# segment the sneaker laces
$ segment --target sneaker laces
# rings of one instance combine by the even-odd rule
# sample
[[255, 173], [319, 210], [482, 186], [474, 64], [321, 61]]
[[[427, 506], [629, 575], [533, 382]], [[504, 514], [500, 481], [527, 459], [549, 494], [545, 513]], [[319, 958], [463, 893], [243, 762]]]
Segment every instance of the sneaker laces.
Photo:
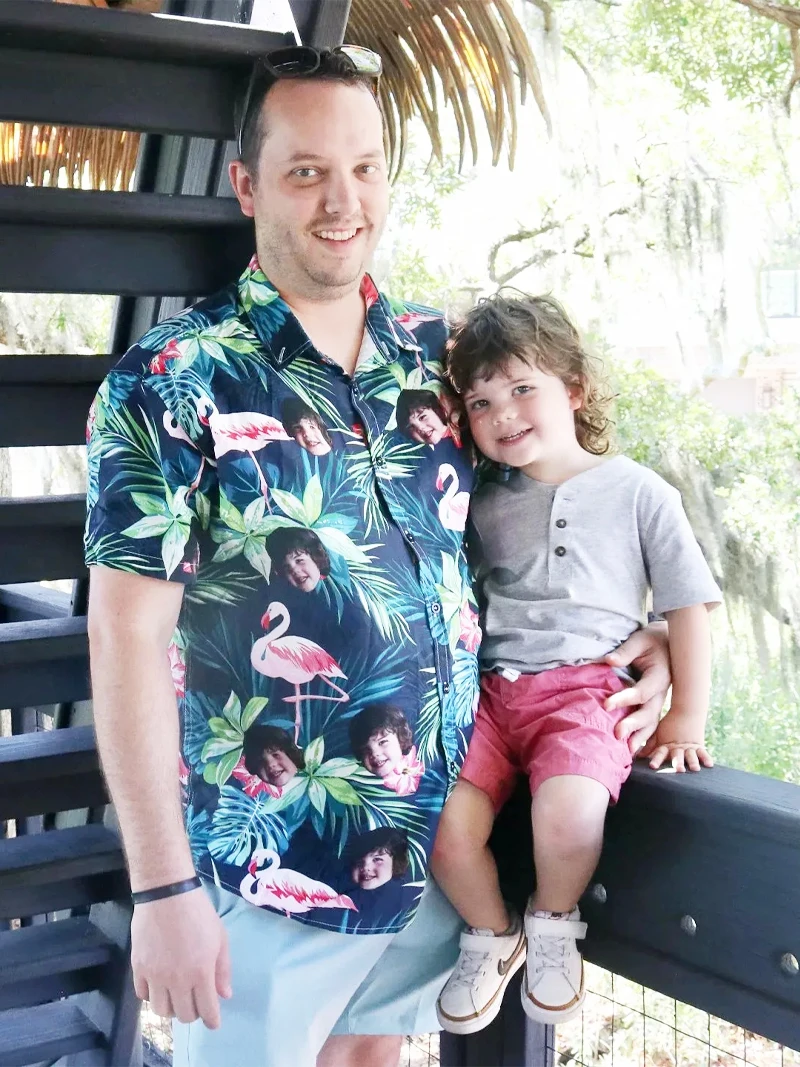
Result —
[[485, 968], [487, 959], [491, 957], [489, 953], [481, 953], [469, 951], [462, 951], [457, 967], [451, 976], [450, 981], [451, 986], [465, 985], [472, 986], [475, 979], [481, 975]]
[[570, 939], [566, 937], [546, 936], [540, 935], [535, 937], [537, 962], [541, 962], [542, 969], [565, 970], [565, 959], [569, 946]]

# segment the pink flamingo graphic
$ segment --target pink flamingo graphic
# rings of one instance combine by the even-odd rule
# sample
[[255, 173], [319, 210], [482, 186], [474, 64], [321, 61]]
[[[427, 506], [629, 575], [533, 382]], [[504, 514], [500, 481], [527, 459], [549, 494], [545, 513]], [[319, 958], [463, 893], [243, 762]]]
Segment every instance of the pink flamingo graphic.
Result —
[[[285, 697], [284, 701], [295, 704], [295, 743], [298, 742], [301, 719], [300, 703], [304, 699], [340, 703], [349, 701], [349, 694], [329, 679], [336, 677], [347, 678], [336, 661], [318, 644], [299, 636], [284, 636], [290, 625], [290, 616], [286, 606], [279, 602], [275, 601], [270, 603], [261, 621], [262, 626], [266, 631], [274, 619], [281, 620], [275, 629], [256, 641], [251, 651], [251, 663], [255, 670], [270, 678], [282, 678], [295, 686], [295, 697]], [[334, 697], [311, 695], [301, 696], [300, 685], [310, 683], [315, 676], [319, 678], [339, 695]]]
[[469, 504], [469, 495], [466, 491], [458, 492], [459, 480], [455, 468], [450, 464], [443, 464], [439, 467], [436, 485], [438, 492], [444, 490], [445, 484], [449, 479], [449, 485], [445, 494], [438, 504], [438, 516], [443, 526], [447, 529], [461, 532], [465, 531]]
[[[185, 431], [174, 417], [169, 410], [165, 410], [162, 419], [162, 423], [167, 433], [176, 440], [180, 440], [186, 443], [196, 451], [200, 451], [197, 445]], [[200, 452], [200, 464], [197, 475], [189, 488], [189, 492], [187, 496], [196, 491], [201, 481], [206, 461], [206, 457]], [[215, 465], [213, 461], [209, 461], [211, 465]]]
[[[240, 883], [240, 893], [246, 899], [259, 906], [265, 905], [284, 912], [289, 917], [292, 912], [299, 913], [322, 907], [358, 910], [350, 897], [345, 894], [338, 894], [329, 886], [290, 869], [280, 868], [280, 857], [275, 851], [268, 849], [256, 849], [251, 856], [247, 874]], [[270, 865], [267, 870], [259, 873], [259, 869], [268, 861]]]
[[272, 510], [268, 496], [268, 486], [262, 470], [255, 457], [255, 453], [273, 441], [287, 441], [291, 440], [280, 421], [258, 412], [240, 412], [220, 413], [211, 400], [202, 396], [197, 402], [198, 415], [202, 424], [209, 426], [214, 442], [214, 450], [217, 458], [234, 451], [245, 452], [250, 456], [256, 468], [262, 492], [270, 514]]

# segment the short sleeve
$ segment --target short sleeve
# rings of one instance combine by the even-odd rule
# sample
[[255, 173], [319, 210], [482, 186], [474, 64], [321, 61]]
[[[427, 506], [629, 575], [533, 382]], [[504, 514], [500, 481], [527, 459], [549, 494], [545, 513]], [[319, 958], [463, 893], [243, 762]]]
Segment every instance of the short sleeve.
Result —
[[647, 523], [643, 538], [644, 557], [653, 594], [653, 610], [657, 616], [669, 611], [700, 604], [717, 605], [722, 601], [722, 593], [714, 578], [695, 537], [683, 507], [679, 492], [667, 483], [662, 483], [663, 489]]
[[90, 410], [87, 428], [88, 488], [84, 543], [86, 563], [188, 584], [194, 582], [200, 560], [201, 531], [208, 528], [210, 511], [208, 491], [214, 477], [213, 469], [192, 437], [168, 409], [163, 399], [136, 373], [115, 368], [101, 386]]

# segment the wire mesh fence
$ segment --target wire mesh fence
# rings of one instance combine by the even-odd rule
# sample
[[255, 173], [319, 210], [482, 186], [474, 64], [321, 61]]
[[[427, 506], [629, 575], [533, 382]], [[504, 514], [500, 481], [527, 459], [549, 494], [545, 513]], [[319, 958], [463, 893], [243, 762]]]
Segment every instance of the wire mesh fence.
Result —
[[588, 994], [582, 1015], [556, 1028], [554, 1058], [557, 1067], [800, 1067], [800, 1052], [780, 1046], [758, 1035], [587, 963], [586, 976]]

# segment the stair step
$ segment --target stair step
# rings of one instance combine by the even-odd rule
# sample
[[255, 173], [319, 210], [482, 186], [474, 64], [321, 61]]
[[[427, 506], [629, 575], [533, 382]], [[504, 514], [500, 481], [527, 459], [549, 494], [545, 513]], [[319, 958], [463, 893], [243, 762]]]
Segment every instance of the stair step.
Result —
[[63, 1056], [105, 1047], [106, 1040], [102, 1032], [89, 1020], [75, 1003], [68, 1001], [59, 1001], [31, 1008], [10, 1010], [0, 1014], [0, 1067], [23, 1067], [43, 1061], [56, 1060]]
[[90, 695], [88, 653], [87, 621], [84, 616], [7, 623], [0, 625], [0, 692], [5, 707], [25, 707], [88, 699]]
[[87, 917], [60, 920], [0, 933], [0, 1010], [31, 1006], [97, 988], [101, 983], [103, 969], [117, 956], [117, 947]]
[[112, 830], [102, 825], [86, 825], [24, 836], [0, 842], [0, 919], [29, 916], [111, 900], [123, 899], [130, 893], [120, 840]]
[[0, 819], [20, 818], [48, 813], [103, 806], [109, 801], [100, 769], [93, 728], [86, 726], [44, 731], [30, 732], [0, 739]]

